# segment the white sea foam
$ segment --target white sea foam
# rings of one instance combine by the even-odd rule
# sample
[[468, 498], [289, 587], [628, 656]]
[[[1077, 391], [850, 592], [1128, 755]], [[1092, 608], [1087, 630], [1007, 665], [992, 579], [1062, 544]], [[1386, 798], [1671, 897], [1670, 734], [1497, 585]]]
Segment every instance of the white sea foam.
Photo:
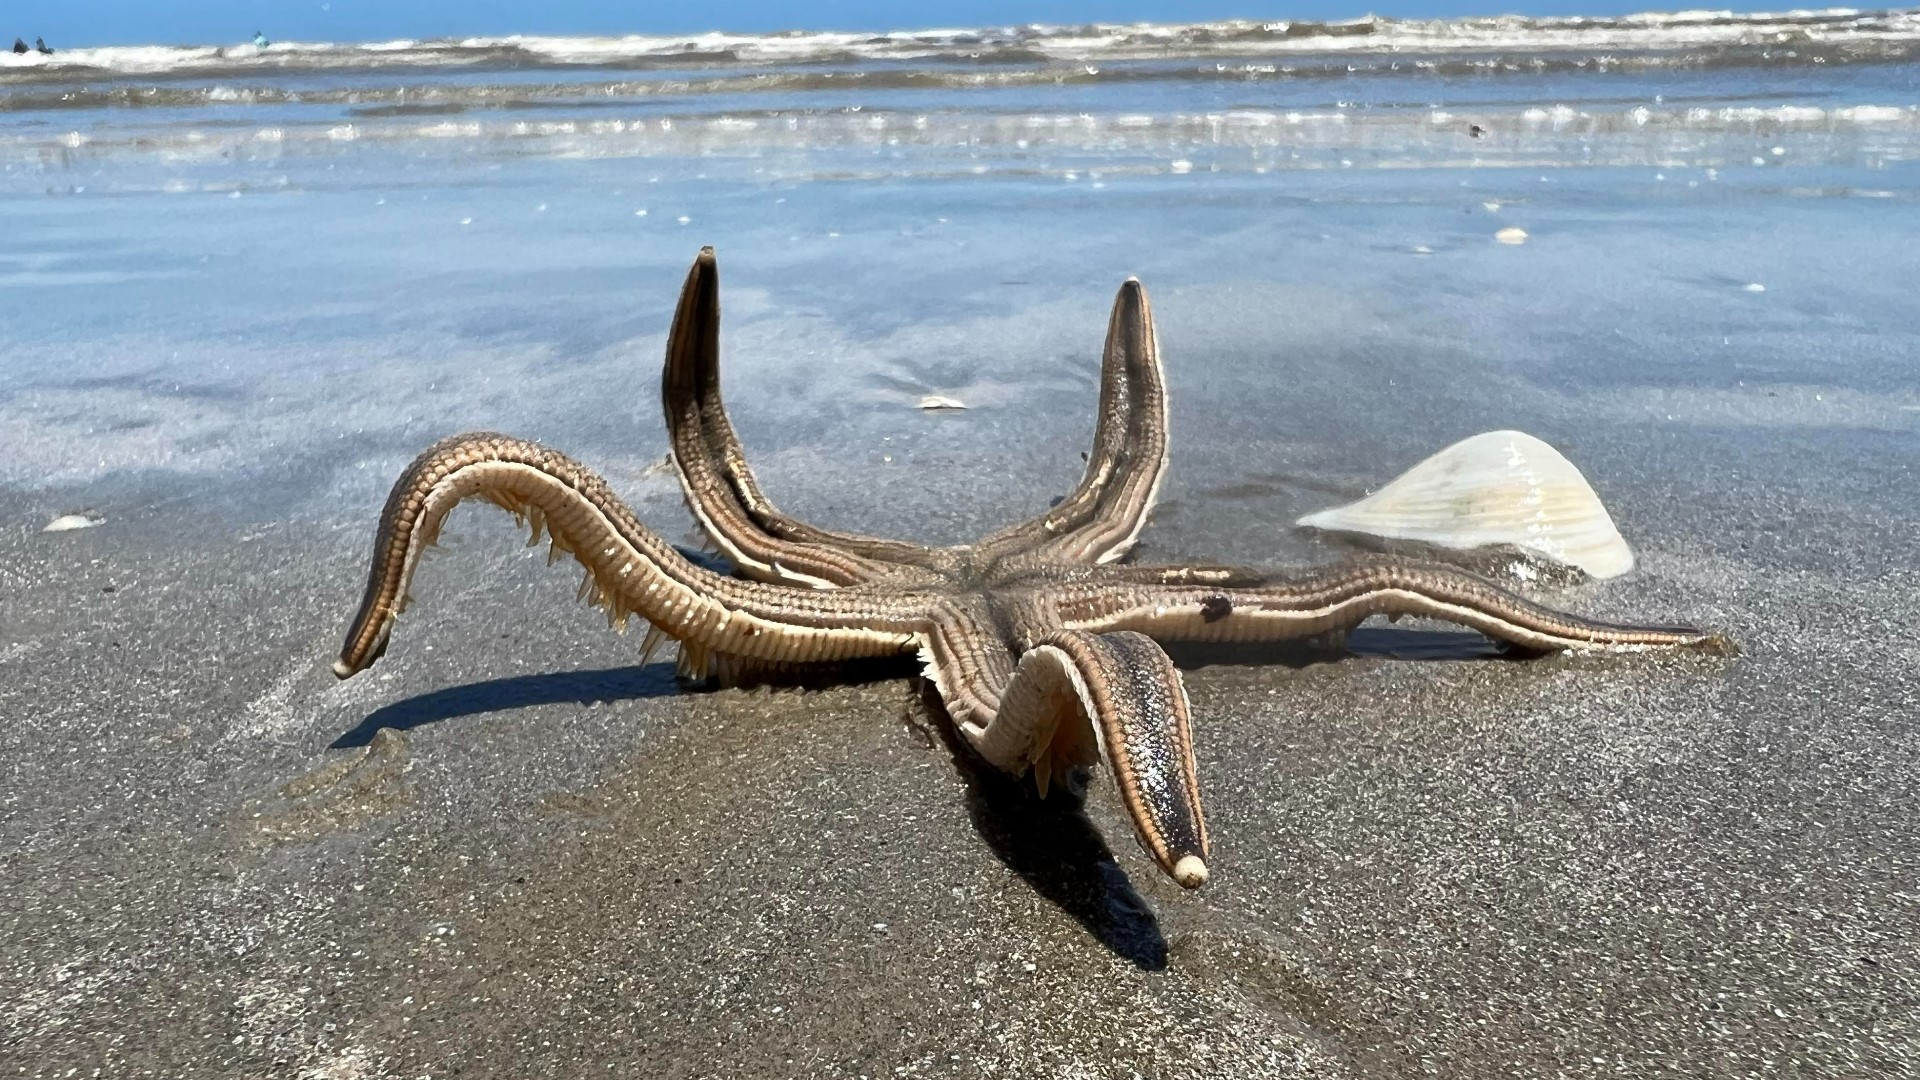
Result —
[[608, 37], [518, 35], [439, 40], [405, 39], [373, 43], [283, 42], [259, 49], [251, 45], [137, 46], [62, 49], [52, 54], [0, 54], [0, 75], [87, 70], [129, 75], [228, 71], [239, 73], [313, 68], [469, 66], [494, 60], [521, 66], [586, 66], [707, 60], [762, 65], [818, 62], [835, 58], [973, 60], [1012, 54], [1063, 61], [1332, 53], [1408, 55], [1470, 51], [1649, 50], [1766, 45], [1816, 46], [1850, 43], [1912, 44], [1920, 41], [1920, 12], [1837, 8], [1766, 13], [1696, 10], [1606, 18], [1501, 16], [1440, 20], [1362, 19], [1335, 23], [1246, 21], [920, 30], [879, 33], [807, 32], [768, 34], [629, 35]]
[[[178, 171], [237, 162], [289, 170], [402, 150], [423, 159], [499, 162], [519, 158], [694, 158], [776, 179], [872, 176], [1157, 176], [1332, 168], [1632, 166], [1661, 170], [1890, 163], [1920, 158], [1920, 111], [1885, 74], [1896, 60], [1920, 60], [1920, 14], [1837, 9], [1761, 15], [1692, 11], [1604, 19], [1503, 17], [1441, 21], [1366, 19], [1343, 24], [1238, 22], [758, 35], [468, 38], [463, 40], [86, 49], [0, 60], [0, 110], [34, 121], [0, 126], [0, 188], [80, 194], [83, 169], [157, 163], [167, 175], [97, 172], [84, 178], [96, 190], [208, 190], [208, 179]], [[1538, 91], [1449, 98], [1432, 78], [1552, 74], [1626, 73], [1603, 93], [1551, 79]], [[1718, 65], [1734, 68], [1720, 97], [1692, 93], [1678, 106], [1660, 97], [1662, 73]], [[1843, 95], [1816, 89], [1784, 99], [1768, 88], [1768, 64], [1830, 82], [1841, 71], [1866, 75]], [[217, 182], [220, 194], [288, 189], [285, 176]], [[1226, 89], [1225, 83], [1293, 82], [1293, 86]]]

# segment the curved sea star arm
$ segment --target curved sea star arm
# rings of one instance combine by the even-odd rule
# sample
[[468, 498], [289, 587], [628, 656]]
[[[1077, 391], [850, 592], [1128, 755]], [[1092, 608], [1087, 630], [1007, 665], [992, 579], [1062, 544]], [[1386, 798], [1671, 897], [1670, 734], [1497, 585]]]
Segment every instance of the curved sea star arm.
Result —
[[1185, 887], [1196, 888], [1206, 881], [1209, 850], [1192, 749], [1190, 708], [1180, 673], [1162, 649], [1147, 636], [1129, 632], [1098, 634], [1066, 630], [1047, 635], [1011, 665], [1004, 648], [991, 658], [980, 654], [988, 638], [963, 622], [941, 620], [929, 640], [928, 669], [963, 737], [991, 764], [1017, 777], [1030, 769], [1043, 796], [1054, 776], [1104, 760], [1142, 845], [1164, 871]]
[[674, 462], [687, 502], [707, 533], [744, 574], [762, 580], [824, 589], [874, 580], [900, 566], [931, 566], [936, 556], [922, 545], [819, 529], [785, 515], [762, 494], [728, 418], [720, 391], [718, 273], [713, 248], [703, 248], [688, 273], [670, 331], [662, 382], [662, 396]]
[[1167, 397], [1149, 300], [1143, 285], [1131, 278], [1120, 287], [1113, 306], [1103, 356], [1099, 416], [1086, 470], [1076, 490], [1044, 514], [996, 532], [975, 545], [985, 562], [1038, 552], [1058, 562], [1103, 563], [1120, 558], [1132, 547], [1155, 502], [1168, 455]]
[[530, 523], [536, 544], [543, 529], [552, 537], [553, 557], [568, 551], [588, 570], [580, 594], [606, 609], [610, 622], [622, 625], [637, 614], [668, 635], [708, 653], [793, 663], [900, 654], [918, 645], [926, 605], [904, 596], [883, 597], [856, 590], [825, 593], [724, 577], [695, 565], [640, 522], [601, 477], [561, 453], [530, 442], [492, 433], [472, 433], [445, 439], [421, 453], [396, 482], [380, 518], [367, 587], [333, 671], [343, 679], [365, 668], [384, 654], [394, 620], [406, 605], [410, 583], [424, 550], [433, 543], [448, 512], [461, 501], [478, 495]]
[[1063, 625], [1100, 632], [1134, 630], [1164, 641], [1250, 642], [1280, 640], [1347, 631], [1371, 615], [1426, 617], [1455, 623], [1528, 650], [1555, 651], [1571, 649], [1637, 651], [1652, 648], [1691, 648], [1719, 653], [1732, 649], [1724, 635], [1690, 627], [1623, 624], [1593, 620], [1536, 604], [1473, 573], [1442, 564], [1387, 557], [1325, 568], [1256, 585], [1215, 586], [1199, 585], [1143, 586], [1124, 581], [1102, 584], [1098, 579], [1059, 586], [1052, 595]]

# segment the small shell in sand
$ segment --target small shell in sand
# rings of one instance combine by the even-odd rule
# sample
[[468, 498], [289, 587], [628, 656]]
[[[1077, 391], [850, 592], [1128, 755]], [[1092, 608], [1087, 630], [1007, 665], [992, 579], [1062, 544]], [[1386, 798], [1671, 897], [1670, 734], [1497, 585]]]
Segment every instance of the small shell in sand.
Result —
[[1518, 227], [1505, 227], [1496, 232], [1494, 238], [1502, 244], [1515, 245], [1523, 244], [1527, 240], [1529, 235], [1525, 230]]
[[969, 407], [957, 398], [935, 394], [929, 394], [920, 398], [917, 404], [918, 408], [928, 411], [949, 411], [964, 410]]
[[62, 532], [95, 527], [104, 524], [104, 520], [82, 514], [68, 514], [56, 518], [50, 522], [42, 529], [43, 533]]
[[1353, 503], [1301, 517], [1298, 524], [1327, 531], [1422, 542], [1453, 549], [1512, 546], [1605, 580], [1628, 572], [1635, 558], [1590, 484], [1573, 464], [1543, 441], [1517, 430], [1483, 433], [1455, 443], [1414, 466], [1374, 494]]

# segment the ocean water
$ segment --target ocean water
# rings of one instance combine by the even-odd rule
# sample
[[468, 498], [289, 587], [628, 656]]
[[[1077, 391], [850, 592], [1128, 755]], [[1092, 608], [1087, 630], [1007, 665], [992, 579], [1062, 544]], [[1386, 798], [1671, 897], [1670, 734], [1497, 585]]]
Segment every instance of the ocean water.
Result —
[[[1833, 424], [1912, 440], [1920, 14], [1831, 11], [1761, 16], [1706, 12], [1596, 19], [1044, 27], [748, 37], [544, 39], [83, 50], [0, 59], [0, 480], [36, 514], [189, 503], [250, 517], [370, 511], [400, 460], [442, 433], [484, 425], [554, 440], [614, 471], [674, 513], [652, 464], [663, 451], [652, 382], [679, 275], [702, 243], [722, 253], [731, 401], [770, 481], [809, 513], [956, 540], [1072, 481], [1090, 415], [1102, 313], [1119, 279], [1138, 273], [1155, 294], [1176, 397], [1176, 468], [1201, 490], [1268, 490], [1268, 518], [1313, 508], [1472, 430], [1514, 425], [1605, 450], [1679, 424], [1738, 455], [1781, 451], [1752, 432]], [[909, 469], [937, 498], [910, 511], [875, 508], [872, 492]], [[1226, 555], [1270, 555], [1271, 525], [1211, 532]], [[959, 396], [967, 412], [927, 417], [913, 407], [925, 392]]]

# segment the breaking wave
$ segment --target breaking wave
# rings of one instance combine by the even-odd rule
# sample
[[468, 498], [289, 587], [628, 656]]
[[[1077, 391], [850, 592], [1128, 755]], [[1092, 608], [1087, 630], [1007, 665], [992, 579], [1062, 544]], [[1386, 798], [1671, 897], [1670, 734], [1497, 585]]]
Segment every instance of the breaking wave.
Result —
[[1443, 20], [1408, 20], [1372, 17], [1346, 22], [1287, 21], [1013, 27], [864, 33], [806, 32], [754, 35], [713, 33], [691, 36], [549, 37], [519, 36], [349, 44], [288, 42], [266, 46], [150, 46], [65, 49], [48, 56], [0, 54], [0, 87], [134, 77], [158, 80], [224, 78], [307, 72], [533, 71], [590, 68], [648, 71], [883, 64], [912, 65], [929, 85], [967, 85], [967, 73], [941, 69], [1155, 60], [1290, 59], [1332, 54], [1351, 58], [1504, 53], [1538, 57], [1638, 55], [1644, 65], [1667, 53], [1675, 64], [1773, 64], [1823, 59], [1865, 61], [1907, 60], [1920, 42], [1920, 12], [1829, 10], [1744, 14], [1727, 11], [1690, 11], [1601, 18], [1508, 16]]
[[[235, 163], [269, 169], [395, 154], [463, 161], [532, 158], [691, 158], [731, 160], [763, 177], [1021, 175], [1091, 178], [1095, 173], [1271, 170], [1304, 168], [1601, 165], [1700, 166], [1863, 163], [1876, 168], [1920, 159], [1920, 119], [1906, 69], [1886, 65], [1920, 58], [1920, 12], [1838, 9], [1767, 14], [1698, 11], [1605, 18], [1500, 18], [1056, 26], [884, 33], [502, 38], [350, 44], [82, 49], [0, 58], [0, 161], [20, 185], [112, 161], [157, 163], [173, 171]], [[186, 191], [229, 181], [182, 174], [159, 181]]]

